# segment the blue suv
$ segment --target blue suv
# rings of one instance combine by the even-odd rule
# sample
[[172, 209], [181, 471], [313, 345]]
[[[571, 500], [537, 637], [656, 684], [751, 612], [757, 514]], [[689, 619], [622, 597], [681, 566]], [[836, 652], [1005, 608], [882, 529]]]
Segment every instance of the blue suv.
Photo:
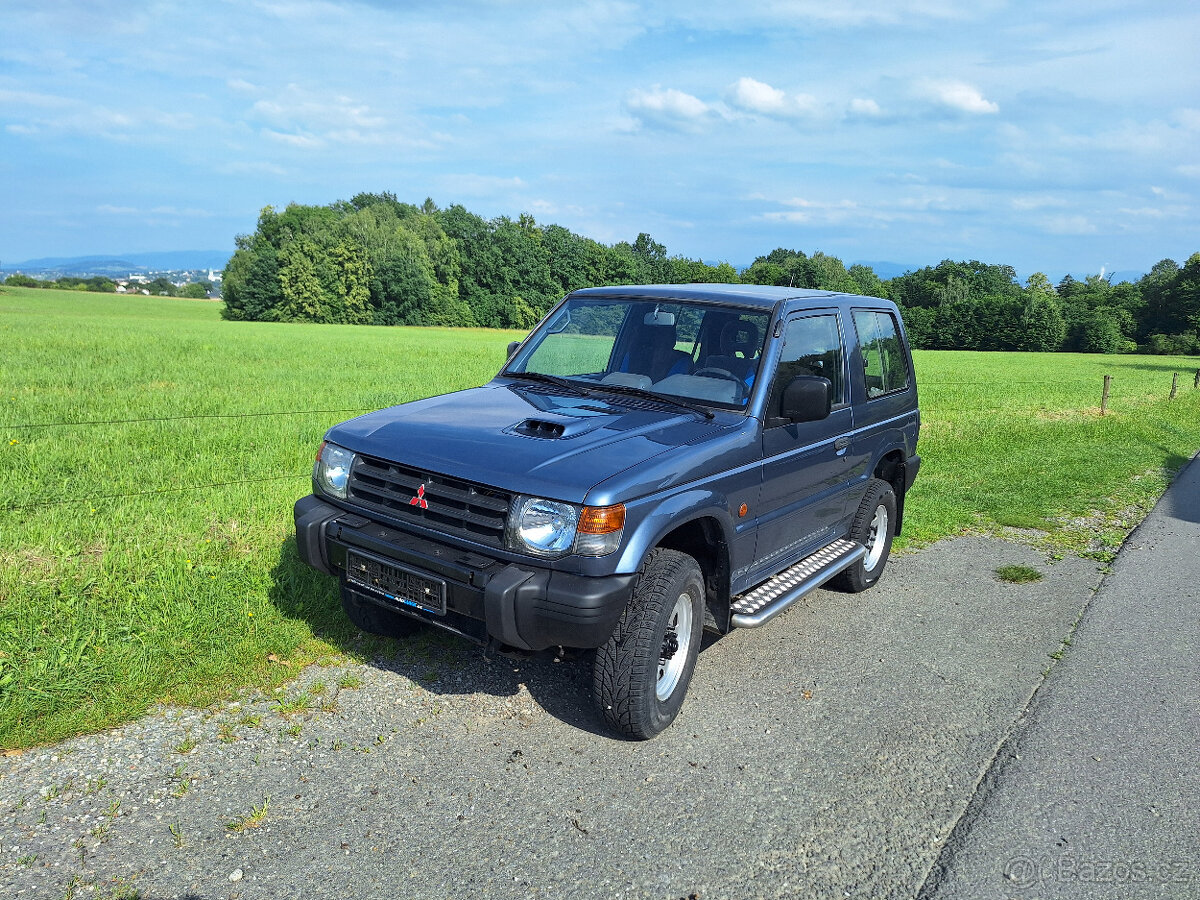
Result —
[[878, 581], [903, 520], [904, 499], [918, 472], [919, 409], [911, 355], [897, 306], [885, 300], [821, 291], [745, 285], [700, 284], [590, 288], [568, 294], [524, 341], [510, 345], [508, 362], [493, 380], [480, 387], [380, 410], [335, 426], [326, 434], [313, 471], [313, 494], [296, 502], [295, 519], [300, 556], [311, 566], [337, 577], [346, 614], [363, 631], [398, 636], [431, 624], [484, 644], [536, 650], [554, 646], [596, 649], [592, 690], [600, 713], [615, 730], [630, 738], [650, 738], [672, 723], [684, 700], [705, 628], [718, 633], [759, 626], [826, 581], [849, 591], [862, 591]]

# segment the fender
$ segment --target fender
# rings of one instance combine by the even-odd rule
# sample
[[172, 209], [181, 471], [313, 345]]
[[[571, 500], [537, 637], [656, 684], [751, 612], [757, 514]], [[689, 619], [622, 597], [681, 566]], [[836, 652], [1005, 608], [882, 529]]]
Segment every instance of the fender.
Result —
[[[690, 522], [709, 517], [717, 522], [730, 555], [734, 555], [739, 537], [739, 530], [729, 510], [729, 502], [724, 492], [708, 487], [687, 490], [659, 501], [649, 500], [654, 507], [639, 523], [634, 532], [627, 540], [615, 569], [617, 573], [627, 574], [639, 571], [645, 557], [665, 536]], [[741, 536], [753, 542], [755, 529], [751, 521], [741, 527]], [[752, 544], [748, 553], [754, 553]]]

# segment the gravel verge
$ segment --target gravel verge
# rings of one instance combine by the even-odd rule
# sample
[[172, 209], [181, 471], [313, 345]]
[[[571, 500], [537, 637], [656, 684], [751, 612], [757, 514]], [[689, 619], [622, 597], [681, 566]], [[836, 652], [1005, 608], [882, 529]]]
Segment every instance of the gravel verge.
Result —
[[[394, 659], [305, 669], [287, 689], [207, 710], [163, 709], [125, 727], [0, 760], [0, 894], [18, 898], [81, 896], [166, 898], [367, 897], [785, 897], [910, 897], [920, 888], [945, 841], [1101, 578], [1096, 562], [1071, 557], [1055, 562], [1027, 546], [972, 536], [894, 558], [880, 585], [861, 595], [819, 591], [767, 626], [707, 643], [685, 708], [672, 728], [650, 743], [627, 743], [607, 735], [591, 706], [588, 656], [491, 657], [449, 636], [425, 635], [404, 642]], [[1036, 584], [1007, 585], [992, 574], [1001, 565], [1031, 565], [1045, 574]]]

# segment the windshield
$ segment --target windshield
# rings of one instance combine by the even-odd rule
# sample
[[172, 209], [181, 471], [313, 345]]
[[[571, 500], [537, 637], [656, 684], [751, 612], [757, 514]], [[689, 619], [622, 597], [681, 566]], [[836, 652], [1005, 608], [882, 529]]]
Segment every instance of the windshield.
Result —
[[745, 407], [756, 379], [770, 313], [749, 311], [741, 308], [682, 302], [660, 302], [638, 298], [605, 298], [601, 299], [573, 299], [558, 309], [535, 333], [504, 370], [505, 375], [525, 373], [552, 376], [587, 386], [604, 385], [636, 389], [732, 409]]

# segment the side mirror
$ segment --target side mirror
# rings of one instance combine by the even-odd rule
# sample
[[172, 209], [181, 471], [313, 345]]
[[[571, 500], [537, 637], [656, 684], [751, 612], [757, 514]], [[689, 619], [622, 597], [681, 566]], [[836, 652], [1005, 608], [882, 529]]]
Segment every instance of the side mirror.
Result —
[[823, 420], [830, 415], [832, 400], [832, 386], [830, 380], [824, 377], [807, 375], [797, 375], [788, 382], [783, 391], [780, 404], [780, 414], [782, 418], [797, 423]]
[[518, 349], [521, 343], [520, 341], [513, 341], [508, 344], [507, 350], [507, 354], [506, 359], [510, 359]]

